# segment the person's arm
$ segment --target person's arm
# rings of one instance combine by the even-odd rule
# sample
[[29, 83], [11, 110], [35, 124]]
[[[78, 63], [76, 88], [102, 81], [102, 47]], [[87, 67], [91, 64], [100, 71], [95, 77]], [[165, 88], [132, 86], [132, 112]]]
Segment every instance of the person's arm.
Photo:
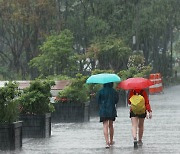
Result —
[[142, 94], [145, 100], [145, 103], [146, 109], [148, 112], [152, 112], [151, 107], [150, 105], [148, 96], [145, 90], [144, 90]]
[[145, 104], [147, 115], [146, 117], [151, 119], [152, 117], [152, 110], [149, 102], [149, 98], [146, 91], [144, 90], [142, 94], [145, 100]]

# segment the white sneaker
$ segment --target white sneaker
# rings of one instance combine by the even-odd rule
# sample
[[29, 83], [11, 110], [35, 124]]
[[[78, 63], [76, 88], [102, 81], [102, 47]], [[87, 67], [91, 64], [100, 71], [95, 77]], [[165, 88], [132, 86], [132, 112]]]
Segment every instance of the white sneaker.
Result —
[[108, 143], [105, 148], [107, 149], [111, 147], [110, 146]]

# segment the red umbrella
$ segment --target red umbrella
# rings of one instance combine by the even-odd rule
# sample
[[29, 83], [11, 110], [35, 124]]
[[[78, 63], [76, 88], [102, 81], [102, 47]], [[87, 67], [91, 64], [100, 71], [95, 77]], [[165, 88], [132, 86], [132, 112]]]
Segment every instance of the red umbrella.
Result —
[[140, 77], [136, 77], [134, 78], [130, 78], [121, 82], [117, 85], [117, 89], [120, 89], [121, 88], [125, 90], [134, 89], [144, 89], [154, 84], [153, 83], [153, 82], [148, 79]]

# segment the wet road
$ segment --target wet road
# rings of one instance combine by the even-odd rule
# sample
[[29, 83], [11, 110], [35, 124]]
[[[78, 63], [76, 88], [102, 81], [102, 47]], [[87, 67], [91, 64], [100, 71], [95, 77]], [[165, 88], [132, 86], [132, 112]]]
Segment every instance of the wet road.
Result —
[[[168, 154], [180, 154], [180, 90], [180, 86], [173, 86], [165, 89], [163, 94], [154, 95], [150, 95], [150, 101], [153, 112], [153, 117], [151, 120], [147, 119], [145, 121], [145, 128], [143, 140], [144, 144], [143, 147], [136, 150], [133, 149], [133, 143], [131, 133], [131, 124], [129, 116], [129, 108], [118, 108], [118, 117], [114, 124], [115, 130], [115, 138], [114, 136], [115, 144], [113, 148], [107, 149], [104, 148], [105, 146], [104, 138], [102, 130], [102, 123], [99, 123], [99, 117], [94, 117], [90, 119], [90, 122], [84, 123], [64, 123], [52, 124], [52, 134], [51, 138], [43, 139], [23, 139], [23, 146], [21, 151], [15, 151], [10, 154], [74, 154], [137, 154], [161, 154], [159, 153]], [[11, 152], [0, 152], [0, 153], [4, 154], [8, 154]]]

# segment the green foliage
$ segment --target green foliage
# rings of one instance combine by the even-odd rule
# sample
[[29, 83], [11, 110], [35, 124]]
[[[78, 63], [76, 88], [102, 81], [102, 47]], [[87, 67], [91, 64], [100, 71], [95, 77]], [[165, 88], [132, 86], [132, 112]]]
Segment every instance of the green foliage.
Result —
[[24, 90], [22, 94], [18, 99], [18, 101], [20, 104], [22, 109], [21, 112], [23, 114], [42, 114], [52, 112], [54, 111], [54, 108], [50, 101], [51, 94], [50, 89], [51, 91], [51, 86], [55, 85], [55, 82], [53, 81], [47, 80], [43, 81], [36, 79], [38, 80], [35, 80], [30, 83], [30, 87], [29, 87], [25, 89]]
[[136, 68], [138, 72], [142, 70], [144, 66], [145, 62], [145, 60], [143, 56], [144, 55], [131, 55], [133, 56], [129, 56], [127, 67], [130, 68], [131, 67], [135, 67]]
[[108, 32], [110, 28], [109, 24], [105, 21], [104, 20], [94, 16], [89, 16], [86, 23], [87, 23], [88, 27], [88, 34], [89, 36], [93, 36], [95, 37], [90, 39], [92, 39], [97, 38], [101, 36], [105, 36]]
[[143, 58], [143, 56], [139, 54], [135, 54], [135, 55], [130, 56], [128, 62], [127, 67], [128, 65], [128, 69], [127, 70], [123, 70], [119, 72], [118, 71], [118, 75], [122, 78], [120, 79], [124, 80], [131, 77], [148, 77], [152, 69], [152, 67], [148, 65], [149, 66], [145, 66], [144, 56]]
[[88, 92], [85, 82], [87, 78], [88, 77], [81, 75], [83, 74], [78, 74], [77, 73], [76, 78], [72, 79], [72, 81], [70, 85], [68, 86], [63, 90], [59, 92], [58, 97], [58, 102], [63, 102], [64, 99], [69, 102], [84, 103], [86, 103], [89, 99]]
[[121, 78], [121, 80], [124, 80], [128, 78], [132, 77], [134, 76], [132, 75], [137, 73], [137, 70], [133, 67], [126, 70], [123, 70], [117, 73]]
[[144, 77], [148, 78], [150, 73], [152, 69], [152, 67], [150, 66], [144, 66], [143, 69], [142, 68], [139, 72], [136, 67], [130, 67], [129, 69], [125, 70], [123, 70], [117, 73], [121, 78], [121, 80], [126, 80], [127, 78], [136, 77]]
[[29, 60], [33, 57], [38, 54], [39, 50], [38, 49], [39, 44], [44, 40], [45, 36], [49, 35], [51, 30], [57, 28], [57, 23], [60, 24], [56, 19], [57, 16], [56, 11], [56, 5], [55, 1], [39, 0], [38, 1], [30, 0], [26, 1], [22, 0], [0, 0], [0, 13], [1, 11], [0, 22], [1, 26], [0, 28], [1, 34], [1, 38], [0, 42], [1, 46], [1, 56], [3, 60], [1, 63], [4, 67], [8, 67], [9, 74], [5, 74], [5, 78], [12, 79], [17, 79], [17, 77], [23, 80], [26, 76], [29, 77], [30, 71], [28, 64]]
[[[11, 77], [11, 75], [9, 71], [8, 70], [7, 66], [5, 67], [1, 67], [0, 65], [0, 80], [6, 79], [6, 78], [10, 79]], [[0, 60], [1, 61], [2, 61], [1, 57]]]
[[180, 37], [179, 39], [175, 44], [174, 48], [176, 56], [180, 58]]
[[18, 103], [16, 99], [20, 94], [20, 90], [19, 92], [17, 83], [13, 82], [8, 82], [10, 83], [5, 83], [4, 87], [1, 87], [0, 90], [0, 123], [10, 123], [14, 122], [18, 120], [19, 110], [18, 106], [19, 107]]
[[126, 45], [122, 39], [118, 38], [113, 35], [109, 35], [101, 40], [94, 40], [95, 43], [91, 44], [91, 46], [88, 51], [87, 56], [89, 55], [90, 56], [89, 58], [98, 60], [99, 64], [98, 68], [103, 69], [112, 69], [116, 71], [117, 71], [121, 68], [126, 64], [131, 51], [129, 47]]
[[103, 73], [114, 73], [114, 70], [104, 70], [96, 69], [92, 71], [91, 74], [91, 75]]
[[71, 71], [76, 69], [76, 57], [74, 53], [73, 52], [73, 36], [71, 32], [68, 30], [66, 29], [63, 31], [58, 35], [52, 35], [47, 38], [47, 39], [40, 48], [40, 50], [43, 52], [37, 57], [36, 57], [30, 61], [30, 66], [33, 67], [37, 68], [41, 74], [41, 75], [45, 76], [49, 75], [66, 74], [71, 73]]
[[[145, 65], [152, 64], [154, 72], [163, 72], [163, 75], [170, 75], [165, 72], [172, 72], [172, 60], [168, 60], [168, 52], [172, 46], [170, 44], [172, 41], [174, 49], [174, 43], [179, 38], [180, 12], [179, 6], [180, 0], [91, 0], [36, 0], [38, 1], [30, 0], [26, 1], [22, 0], [0, 0], [0, 13], [1, 11], [0, 22], [1, 26], [0, 29], [1, 34], [0, 45], [1, 43], [0, 65], [3, 69], [7, 66], [7, 71], [1, 71], [4, 78], [16, 78], [16, 74], [22, 79], [29, 77], [33, 78], [41, 75], [45, 77], [48, 75], [69, 74], [73, 72], [81, 71], [82, 74], [92, 67], [92, 70], [96, 68], [105, 69], [112, 69], [117, 72], [123, 69], [127, 66], [128, 57], [126, 53], [131, 48], [130, 50], [142, 50], [145, 58]], [[70, 35], [66, 33], [69, 38], [73, 37], [73, 42], [65, 37], [58, 37], [68, 29], [73, 33]], [[88, 48], [91, 48], [93, 52], [85, 57]], [[136, 42], [132, 45], [132, 37], [136, 35]], [[78, 61], [74, 51], [80, 55]], [[33, 68], [29, 68], [28, 64], [31, 59], [33, 59], [30, 63]], [[69, 55], [65, 56], [69, 52], [68, 48], [72, 51]], [[48, 37], [53, 32], [55, 35]], [[37, 47], [40, 46], [41, 54]], [[47, 36], [48, 40], [44, 41]], [[177, 37], [174, 36], [178, 33]], [[161, 63], [158, 62], [162, 59]], [[89, 58], [87, 62], [87, 57]]]
[[97, 92], [102, 88], [102, 85], [100, 84], [88, 84], [87, 88], [88, 87], [89, 94], [91, 98], [96, 97]]
[[148, 78], [150, 73], [151, 73], [152, 69], [152, 67], [148, 65], [149, 66], [145, 66], [141, 69], [140, 73], [139, 71], [136, 75], [133, 76], [136, 77], [144, 77]]

